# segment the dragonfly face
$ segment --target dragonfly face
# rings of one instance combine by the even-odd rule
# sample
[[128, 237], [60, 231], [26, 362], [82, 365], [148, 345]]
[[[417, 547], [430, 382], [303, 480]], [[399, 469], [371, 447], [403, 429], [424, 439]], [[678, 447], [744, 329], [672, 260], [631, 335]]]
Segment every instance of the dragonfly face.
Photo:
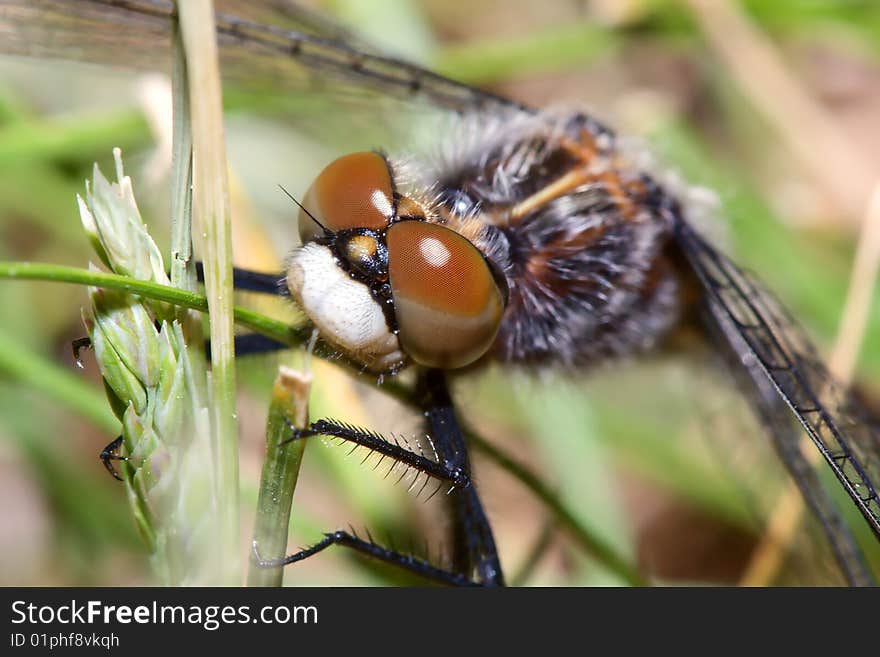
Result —
[[505, 301], [488, 263], [476, 247], [447, 224], [439, 222], [435, 209], [398, 191], [391, 165], [377, 153], [354, 153], [335, 160], [321, 172], [305, 196], [297, 221], [303, 246], [290, 255], [286, 278], [291, 295], [325, 337], [350, 357], [373, 371], [397, 371], [409, 358], [423, 366], [450, 369], [466, 366], [481, 357], [493, 342], [500, 323]]
[[[458, 113], [460, 127], [446, 137], [455, 145], [440, 159], [357, 153], [336, 160], [321, 173], [303, 197], [297, 225], [303, 243], [287, 260], [286, 283], [291, 295], [333, 347], [373, 372], [395, 372], [411, 362], [428, 370], [451, 370], [491, 361], [531, 369], [560, 368], [576, 373], [609, 359], [655, 349], [686, 321], [718, 351], [725, 352], [776, 448], [822, 526], [848, 580], [859, 584], [872, 579], [851, 533], [799, 448], [804, 431], [875, 536], [880, 538], [880, 439], [870, 415], [829, 373], [801, 329], [766, 290], [711, 245], [693, 227], [687, 204], [645, 172], [612, 132], [586, 115], [541, 113], [401, 61], [341, 41], [337, 32], [325, 39], [220, 15], [217, 22], [228, 72], [265, 68], [280, 77], [306, 72], [374, 97], [393, 97]], [[138, 25], [161, 31], [169, 10], [168, 2], [88, 2], [109, 34], [113, 25]], [[459, 541], [473, 569], [493, 579], [493, 539], [481, 522], [461, 532], [477, 538]], [[21, 22], [62, 32], [83, 27], [65, 23], [56, 9], [65, 2], [20, 3], [23, 17], [37, 4], [50, 10]], [[156, 60], [143, 56], [144, 44], [138, 41], [113, 53], [115, 61], [143, 67]], [[12, 39], [0, 48], [42, 54], [64, 38], [44, 42], [34, 37], [19, 43]], [[77, 33], [84, 57], [106, 61], [107, 54], [92, 51], [97, 44]], [[425, 382], [435, 407], [444, 407], [443, 389]], [[474, 510], [474, 502], [460, 495], [460, 505]], [[119, 31], [120, 38], [135, 39], [137, 31]], [[450, 469], [469, 470], [466, 458]], [[328, 34], [312, 25], [307, 33]], [[437, 427], [449, 418], [438, 412]]]

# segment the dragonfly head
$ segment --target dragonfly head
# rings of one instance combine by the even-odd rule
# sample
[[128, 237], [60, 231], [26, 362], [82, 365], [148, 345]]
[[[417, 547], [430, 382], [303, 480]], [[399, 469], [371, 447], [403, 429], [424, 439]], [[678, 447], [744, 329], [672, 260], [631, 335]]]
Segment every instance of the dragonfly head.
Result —
[[316, 179], [304, 197], [298, 218], [298, 227], [303, 246], [295, 250], [288, 263], [287, 284], [293, 299], [300, 305], [325, 338], [350, 357], [374, 371], [397, 370], [410, 360], [428, 367], [455, 369], [472, 364], [489, 350], [498, 332], [506, 300], [487, 260], [472, 242], [448, 226], [432, 221], [422, 204], [396, 192], [391, 166], [380, 153], [362, 152], [346, 155], [329, 164]]

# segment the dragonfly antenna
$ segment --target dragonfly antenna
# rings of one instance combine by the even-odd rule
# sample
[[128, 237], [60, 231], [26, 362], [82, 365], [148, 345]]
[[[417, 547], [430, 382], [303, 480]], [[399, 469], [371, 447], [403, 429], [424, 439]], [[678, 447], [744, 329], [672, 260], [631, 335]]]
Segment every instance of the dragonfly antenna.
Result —
[[324, 231], [326, 235], [333, 235], [334, 232], [325, 227], [314, 215], [310, 212], [289, 192], [281, 185], [279, 183], [279, 188], [304, 212]]

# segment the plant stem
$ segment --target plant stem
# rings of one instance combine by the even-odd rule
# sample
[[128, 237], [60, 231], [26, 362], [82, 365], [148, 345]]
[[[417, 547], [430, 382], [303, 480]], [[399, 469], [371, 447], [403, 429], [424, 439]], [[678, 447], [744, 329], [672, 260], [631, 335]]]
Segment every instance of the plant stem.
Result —
[[173, 286], [192, 291], [196, 291], [197, 279], [193, 258], [192, 237], [192, 134], [186, 62], [179, 26], [175, 21], [172, 27], [172, 91], [173, 111], [172, 166], [170, 198], [171, 220], [171, 244], [170, 279]]
[[[0, 278], [8, 278], [52, 281], [88, 285], [103, 288], [124, 290], [141, 296], [182, 306], [202, 312], [208, 312], [208, 301], [204, 295], [147, 281], [135, 279], [124, 276], [79, 268], [51, 264], [20, 262], [0, 262]], [[296, 347], [306, 342], [311, 337], [311, 329], [297, 328], [248, 309], [237, 307], [233, 309], [235, 322], [276, 340]]]
[[[282, 443], [290, 437], [291, 427], [304, 428], [308, 425], [308, 399], [312, 376], [281, 367], [273, 385], [266, 432], [266, 451], [262, 469], [253, 540], [263, 558], [276, 559], [285, 556], [292, 501], [306, 440], [299, 440], [287, 445]], [[261, 568], [251, 563], [247, 580], [248, 586], [282, 586], [284, 568]]]
[[238, 449], [233, 329], [233, 291], [231, 229], [228, 194], [227, 163], [224, 141], [222, 100], [213, 5], [212, 0], [189, 0], [177, 3], [178, 19], [185, 51], [191, 112], [194, 160], [193, 175], [193, 200], [202, 240], [204, 259], [205, 285], [209, 305], [211, 349], [212, 422], [219, 521], [221, 562], [224, 568], [218, 583], [238, 586], [241, 582]]

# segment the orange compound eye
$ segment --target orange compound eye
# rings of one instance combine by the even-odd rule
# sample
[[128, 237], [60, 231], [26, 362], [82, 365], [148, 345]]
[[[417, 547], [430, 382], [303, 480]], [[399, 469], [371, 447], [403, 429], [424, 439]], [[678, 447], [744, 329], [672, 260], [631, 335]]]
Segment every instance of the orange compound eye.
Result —
[[330, 163], [317, 177], [303, 198], [303, 207], [309, 212], [299, 211], [298, 227], [302, 243], [306, 243], [324, 235], [324, 230], [310, 217], [309, 213], [327, 229], [334, 232], [357, 228], [384, 229], [393, 213], [393, 196], [391, 176], [388, 165], [383, 157], [373, 152], [359, 152], [343, 156]]
[[504, 308], [504, 300], [487, 263], [476, 247], [458, 233], [439, 225], [416, 221], [402, 221], [391, 226], [387, 232], [389, 275], [402, 348], [413, 360], [425, 366], [447, 369], [459, 368], [474, 362], [488, 350], [497, 334]]

